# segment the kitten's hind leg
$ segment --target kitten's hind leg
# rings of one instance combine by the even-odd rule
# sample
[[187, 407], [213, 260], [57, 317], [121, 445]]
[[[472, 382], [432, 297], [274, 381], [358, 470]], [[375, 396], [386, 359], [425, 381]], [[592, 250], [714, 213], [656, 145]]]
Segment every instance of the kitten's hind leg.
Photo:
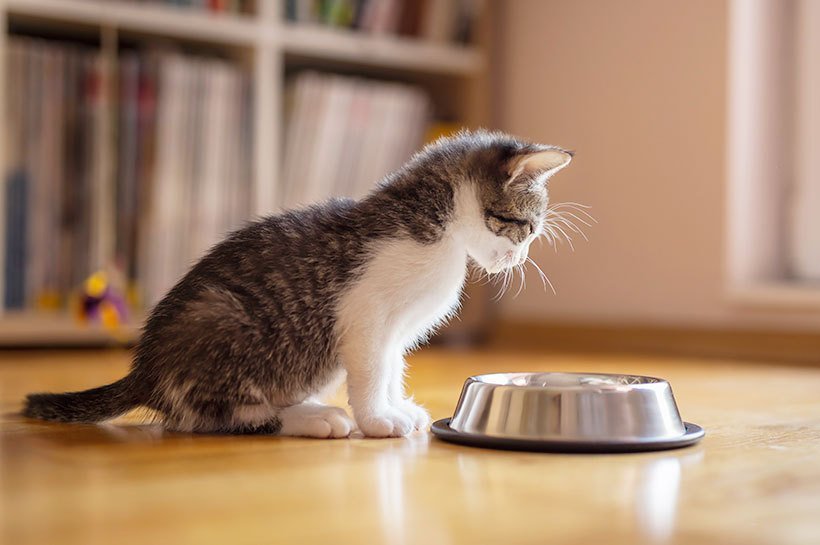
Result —
[[234, 408], [232, 421], [229, 432], [233, 434], [248, 435], [276, 435], [280, 433], [282, 425], [278, 415], [278, 410], [262, 403], [250, 404], [240, 405]]
[[313, 401], [306, 401], [299, 404], [279, 409], [278, 418], [281, 423], [280, 435], [325, 438], [337, 438], [348, 437], [355, 428], [355, 424], [342, 408], [324, 405]]
[[348, 437], [355, 428], [355, 424], [343, 409], [307, 400], [298, 404], [282, 408], [275, 408], [260, 404], [239, 406], [234, 410], [233, 421], [228, 430], [218, 430], [226, 433], [246, 435], [274, 435], [322, 438], [337, 438]]

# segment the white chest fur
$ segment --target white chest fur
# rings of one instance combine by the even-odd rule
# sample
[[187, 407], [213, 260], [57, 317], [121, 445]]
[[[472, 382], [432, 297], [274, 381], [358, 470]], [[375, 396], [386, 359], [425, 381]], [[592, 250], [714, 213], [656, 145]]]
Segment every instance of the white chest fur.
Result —
[[[340, 338], [355, 336], [405, 351], [416, 344], [457, 309], [467, 270], [468, 248], [485, 230], [475, 188], [472, 184], [463, 184], [455, 189], [453, 218], [440, 240], [432, 244], [423, 244], [409, 238], [395, 239], [377, 244], [372, 250], [372, 254], [359, 279], [340, 300], [337, 309], [337, 333]], [[360, 350], [374, 350], [373, 346], [361, 346]]]
[[356, 324], [368, 323], [368, 328], [376, 328], [380, 331], [375, 335], [379, 341], [406, 349], [412, 346], [450, 315], [457, 307], [466, 272], [467, 255], [462, 246], [452, 237], [447, 234], [435, 244], [422, 244], [410, 239], [391, 240], [377, 246], [361, 277], [340, 301], [338, 318], [339, 332], [343, 334], [357, 329]]

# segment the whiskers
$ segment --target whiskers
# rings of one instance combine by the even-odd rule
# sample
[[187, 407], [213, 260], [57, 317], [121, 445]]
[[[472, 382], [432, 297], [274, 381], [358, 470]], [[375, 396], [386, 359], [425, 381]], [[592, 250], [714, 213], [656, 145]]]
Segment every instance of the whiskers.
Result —
[[548, 207], [546, 216], [544, 221], [542, 237], [546, 238], [556, 251], [559, 243], [566, 243], [574, 252], [573, 234], [581, 236], [585, 241], [589, 240], [581, 225], [589, 227], [598, 222], [586, 211], [591, 207], [573, 202], [561, 202]]
[[518, 269], [521, 275], [520, 285], [516, 295], [522, 291], [525, 280], [523, 276], [523, 271], [520, 266], [509, 269], [505, 269], [497, 273], [490, 273], [479, 266], [474, 266], [471, 271], [477, 275], [476, 281], [483, 285], [490, 283], [499, 284], [498, 290], [492, 298], [494, 302], [500, 300], [513, 284], [515, 272]]
[[527, 263], [531, 263], [535, 268], [538, 273], [542, 283], [544, 291], [549, 287], [554, 295], [558, 294], [557, 293], [551, 281], [536, 262], [529, 257], [528, 256], [524, 265]]
[[[598, 221], [587, 212], [590, 207], [574, 202], [561, 202], [548, 207], [547, 213], [539, 240], [546, 239], [556, 252], [559, 245], [567, 244], [573, 252], [575, 250], [573, 236], [579, 236], [588, 241], [588, 236], [584, 231], [583, 227], [590, 227]], [[524, 263], [492, 274], [482, 269], [476, 269], [479, 273], [478, 281], [484, 284], [491, 283], [499, 284], [498, 290], [491, 300], [498, 301], [515, 285], [516, 276], [518, 276], [518, 286], [512, 298], [517, 297], [526, 287], [526, 267], [529, 263], [534, 267], [541, 281], [544, 290], [550, 289], [553, 294], [557, 293], [553, 284], [538, 264], [528, 256]]]
[[538, 271], [546, 290], [547, 284], [552, 288], [552, 284], [540, 268], [528, 257], [525, 263], [509, 268], [503, 270], [497, 273], [488, 273], [482, 269], [479, 271], [480, 275], [479, 279], [483, 284], [492, 283], [498, 284], [498, 289], [496, 293], [492, 298], [492, 301], [499, 301], [507, 292], [511, 290], [516, 283], [516, 277], [518, 277], [518, 286], [513, 296], [515, 298], [526, 288], [526, 276], [525, 269], [527, 262], [533, 263]]

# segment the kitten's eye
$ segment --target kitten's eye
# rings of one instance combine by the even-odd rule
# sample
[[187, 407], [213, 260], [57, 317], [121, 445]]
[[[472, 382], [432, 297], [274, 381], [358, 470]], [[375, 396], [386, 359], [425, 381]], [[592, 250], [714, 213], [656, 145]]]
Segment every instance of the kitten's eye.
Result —
[[525, 226], [531, 224], [527, 219], [516, 218], [500, 214], [498, 214], [488, 210], [485, 212], [487, 216], [495, 219], [500, 222], [518, 225]]

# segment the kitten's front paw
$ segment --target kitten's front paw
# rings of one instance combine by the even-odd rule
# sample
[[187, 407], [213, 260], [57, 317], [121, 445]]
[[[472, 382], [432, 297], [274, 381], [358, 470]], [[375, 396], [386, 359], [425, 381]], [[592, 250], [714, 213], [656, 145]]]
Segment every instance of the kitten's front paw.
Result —
[[399, 437], [407, 435], [414, 429], [414, 425], [410, 418], [397, 409], [391, 407], [384, 411], [363, 415], [357, 415], [356, 419], [360, 430], [367, 437], [381, 438], [390, 437]]
[[415, 429], [418, 430], [426, 430], [432, 421], [429, 413], [425, 408], [415, 403], [412, 399], [404, 399], [394, 404], [394, 408], [406, 416], [412, 422]]

